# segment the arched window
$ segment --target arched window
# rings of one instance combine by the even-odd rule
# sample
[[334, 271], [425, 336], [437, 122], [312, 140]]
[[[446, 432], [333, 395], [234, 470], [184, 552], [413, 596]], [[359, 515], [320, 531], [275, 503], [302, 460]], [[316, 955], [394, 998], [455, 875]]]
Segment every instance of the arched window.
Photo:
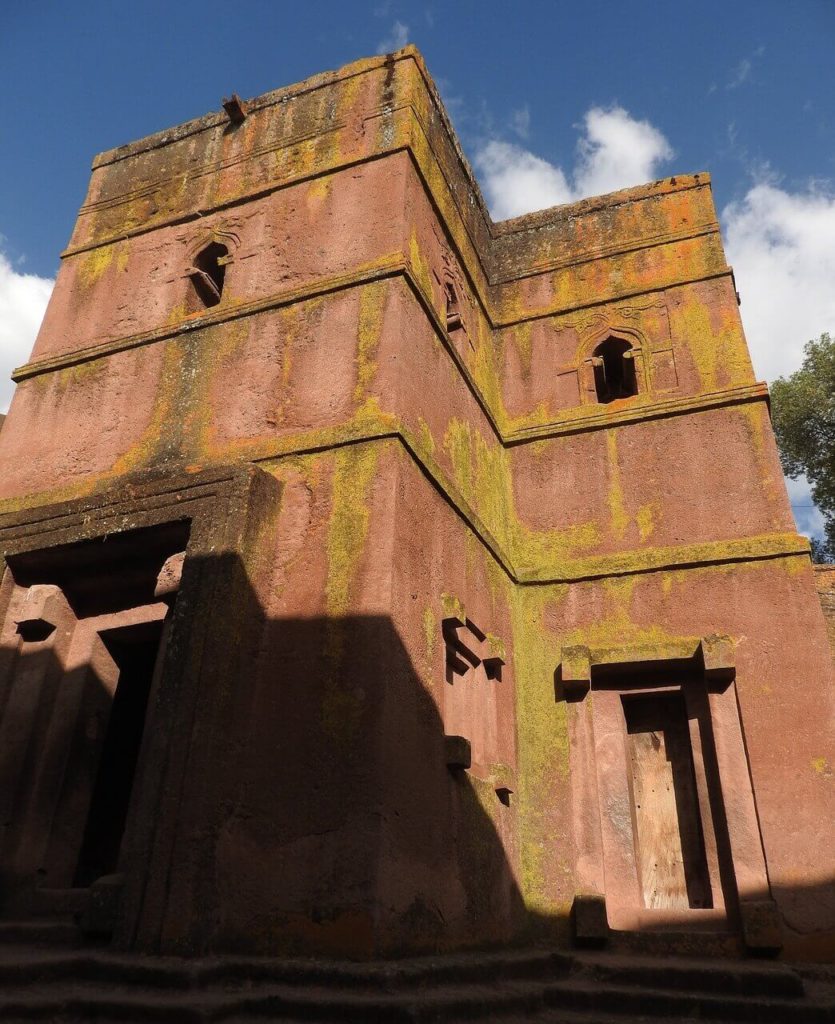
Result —
[[595, 348], [592, 358], [595, 385], [598, 402], [605, 404], [617, 400], [637, 395], [638, 391], [633, 348], [629, 342], [617, 337], [609, 337]]
[[444, 284], [445, 302], [445, 318], [446, 328], [448, 332], [454, 331], [459, 329], [463, 326], [460, 309], [460, 305], [456, 289], [452, 281], [448, 280]]
[[220, 242], [212, 242], [195, 256], [193, 267], [190, 276], [196, 296], [202, 306], [207, 308], [217, 305], [221, 300], [224, 283], [225, 269], [228, 258], [228, 248]]

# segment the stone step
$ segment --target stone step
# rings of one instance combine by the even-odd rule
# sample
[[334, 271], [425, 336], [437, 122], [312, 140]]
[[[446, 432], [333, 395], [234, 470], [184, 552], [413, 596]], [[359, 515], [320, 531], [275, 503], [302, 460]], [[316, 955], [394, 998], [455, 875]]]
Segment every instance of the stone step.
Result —
[[81, 944], [82, 935], [71, 915], [66, 917], [38, 917], [19, 920], [0, 920], [0, 948], [7, 946], [35, 945], [47, 947], [54, 946], [76, 946]]
[[98, 949], [0, 945], [0, 1020], [113, 1021], [239, 1021], [250, 1020], [393, 1022], [534, 1021], [540, 1024], [654, 1021], [697, 1019], [717, 1022], [752, 1021], [780, 1024], [830, 1024], [835, 1021], [835, 987], [826, 987], [834, 975], [824, 970], [805, 990], [798, 972], [787, 965], [584, 953], [576, 954], [531, 950], [460, 954], [367, 964], [227, 956], [194, 958], [150, 957]]
[[636, 985], [602, 985], [590, 980], [571, 979], [565, 982], [545, 985], [545, 1004], [556, 1009], [584, 1012], [596, 1020], [601, 1013], [615, 1018], [632, 1015], [652, 1020], [662, 1017], [730, 1022], [756, 1022], [760, 1024], [831, 1024], [835, 1019], [835, 1004], [816, 1005], [805, 999], [775, 996], [725, 995], [706, 986], [700, 992]]
[[86, 983], [5, 987], [0, 995], [0, 1020], [20, 1020], [70, 1021], [111, 1019], [127, 1022], [192, 1022], [241, 1020], [298, 1020], [322, 1024], [378, 1022], [382, 1024], [421, 1024], [425, 1022], [491, 1020], [497, 1017], [530, 1017], [545, 1008], [542, 983], [529, 981], [478, 985], [442, 986], [406, 993], [348, 992], [337, 987], [299, 986], [266, 984], [231, 990], [161, 991], [117, 984]]
[[425, 957], [369, 964], [296, 959], [292, 960], [235, 956], [192, 958], [156, 957], [114, 953], [108, 950], [17, 948], [0, 946], [0, 986], [36, 981], [41, 984], [65, 979], [83, 981], [107, 981], [117, 977], [126, 982], [165, 989], [178, 988], [194, 989], [239, 983], [282, 983], [312, 985], [335, 985], [348, 991], [369, 988], [378, 991], [407, 991], [428, 985], [459, 984], [522, 980], [547, 980], [568, 975], [572, 963], [571, 956], [543, 950]]
[[804, 993], [803, 979], [798, 971], [788, 965], [777, 963], [760, 963], [749, 961], [724, 961], [671, 957], [659, 958], [604, 954], [579, 954], [573, 957], [571, 975], [585, 977], [601, 983], [701, 992], [706, 991], [728, 995], [802, 997]]

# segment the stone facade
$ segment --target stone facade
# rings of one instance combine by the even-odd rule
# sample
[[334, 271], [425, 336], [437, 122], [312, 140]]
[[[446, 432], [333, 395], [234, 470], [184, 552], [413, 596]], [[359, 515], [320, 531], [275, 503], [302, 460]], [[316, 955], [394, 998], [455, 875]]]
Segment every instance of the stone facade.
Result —
[[825, 957], [835, 953], [832, 665], [806, 540], [796, 534], [770, 426], [766, 388], [753, 375], [706, 174], [680, 176], [494, 225], [419, 54], [411, 48], [343, 68], [98, 156], [31, 360], [16, 371], [17, 390], [0, 439], [0, 540], [7, 565], [2, 586], [0, 788], [5, 802], [0, 860], [5, 915], [69, 913], [123, 949], [190, 953], [233, 950], [375, 956], [519, 942], [607, 942], [624, 948]]
[[824, 616], [826, 621], [827, 631], [834, 659], [835, 659], [835, 566], [829, 565], [815, 565], [815, 579]]

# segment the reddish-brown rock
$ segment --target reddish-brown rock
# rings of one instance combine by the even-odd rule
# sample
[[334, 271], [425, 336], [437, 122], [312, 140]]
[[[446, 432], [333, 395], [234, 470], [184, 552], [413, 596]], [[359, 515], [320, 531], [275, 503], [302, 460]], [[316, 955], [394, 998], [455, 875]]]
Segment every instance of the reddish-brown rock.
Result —
[[72, 913], [122, 948], [169, 952], [317, 953], [366, 957], [529, 941], [595, 941], [638, 950], [774, 953], [820, 959], [835, 955], [834, 672], [806, 541], [795, 530], [770, 426], [766, 387], [753, 376], [706, 174], [681, 176], [494, 225], [419, 55], [411, 48], [308, 80], [99, 156], [31, 360], [14, 374], [18, 385], [0, 440], [0, 541], [6, 560], [0, 645], [1, 910], [8, 916]]

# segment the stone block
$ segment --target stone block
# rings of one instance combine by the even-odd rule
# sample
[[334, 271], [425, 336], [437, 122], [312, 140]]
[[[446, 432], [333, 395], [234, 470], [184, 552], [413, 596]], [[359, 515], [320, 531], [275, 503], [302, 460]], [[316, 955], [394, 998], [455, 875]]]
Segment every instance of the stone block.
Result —
[[597, 893], [576, 894], [573, 902], [571, 914], [575, 941], [582, 945], [600, 945], [605, 944], [609, 936], [609, 930], [605, 896]]
[[559, 679], [567, 696], [581, 696], [590, 688], [591, 674], [591, 664], [590, 653], [587, 647], [583, 646], [563, 647], [561, 654], [561, 660], [559, 670]]
[[740, 905], [743, 939], [747, 948], [752, 952], [767, 954], [779, 952], [783, 945], [781, 921], [776, 903], [771, 899], [751, 901], [743, 901]]
[[29, 587], [19, 618], [16, 623], [16, 630], [25, 642], [41, 642], [49, 638], [56, 629], [67, 617], [66, 601], [59, 587], [52, 585], [40, 584]]
[[179, 591], [186, 552], [182, 551], [175, 554], [166, 559], [158, 575], [153, 597], [171, 604]]
[[470, 742], [466, 737], [455, 735], [448, 735], [444, 737], [445, 755], [447, 767], [451, 770], [465, 770], [470, 768], [472, 759]]
[[704, 666], [704, 675], [708, 681], [716, 683], [730, 682], [735, 676], [735, 656], [733, 642], [729, 636], [712, 635], [702, 638], [700, 648]]
[[111, 934], [116, 924], [124, 885], [124, 876], [119, 873], [100, 877], [89, 887], [87, 904], [80, 921], [82, 931], [88, 934]]

